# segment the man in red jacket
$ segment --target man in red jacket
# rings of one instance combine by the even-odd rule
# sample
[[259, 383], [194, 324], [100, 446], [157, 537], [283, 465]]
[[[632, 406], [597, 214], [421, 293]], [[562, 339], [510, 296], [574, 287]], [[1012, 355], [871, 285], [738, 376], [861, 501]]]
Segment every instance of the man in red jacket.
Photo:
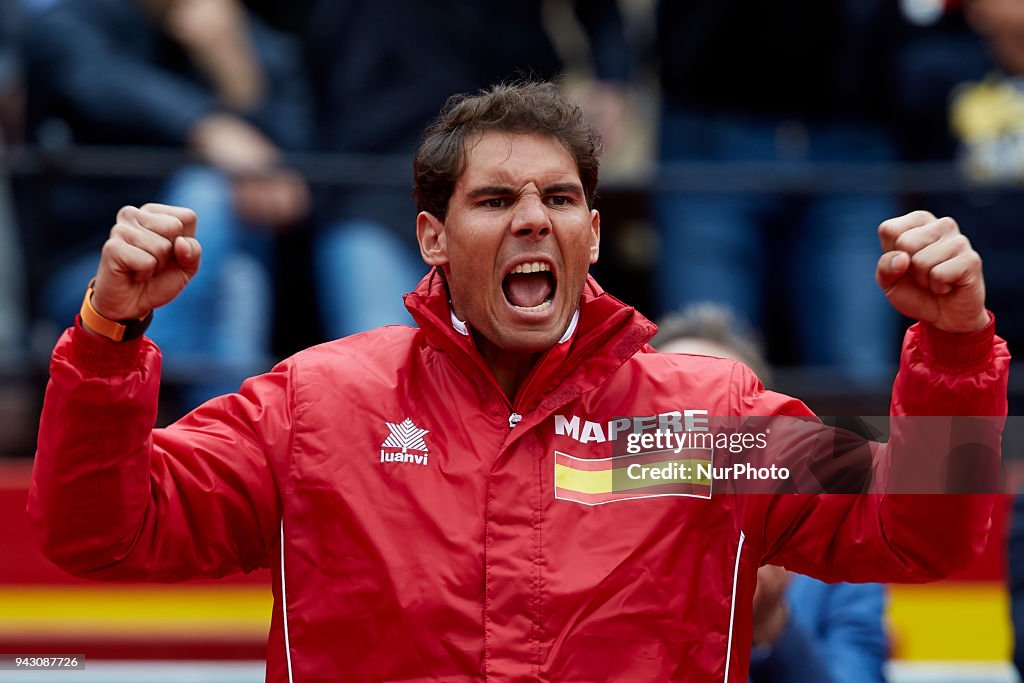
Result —
[[[886, 445], [873, 445], [872, 495], [727, 495], [730, 486], [701, 476], [664, 481], [653, 471], [724, 463], [728, 450], [646, 448], [642, 437], [682, 439], [722, 417], [769, 416], [799, 423], [785, 443], [802, 457], [822, 432], [800, 401], [765, 390], [748, 369], [732, 360], [656, 353], [647, 344], [655, 326], [602, 290], [586, 273], [598, 256], [600, 220], [594, 208], [599, 140], [579, 112], [549, 84], [526, 84], [452, 100], [429, 130], [416, 158], [417, 235], [430, 272], [405, 301], [419, 328], [387, 327], [306, 350], [167, 428], [154, 430], [160, 351], [139, 333], [153, 311], [179, 294], [200, 265], [195, 216], [188, 209], [155, 205], [121, 209], [77, 322], [55, 348], [29, 505], [49, 557], [71, 572], [97, 578], [171, 580], [272, 567], [275, 600], [266, 668], [268, 681], [403, 680], [746, 681], [753, 595], [757, 567], [768, 562], [827, 580], [927, 580], [947, 575], [971, 560], [984, 545], [992, 502], [984, 496], [887, 496], [886, 484], [904, 476], [924, 430], [898, 423]], [[896, 309], [921, 321], [906, 336], [892, 414], [989, 416], [971, 433], [982, 445], [997, 450], [1005, 407], [1008, 356], [985, 306], [980, 260], [952, 220], [918, 211], [882, 224], [878, 280]], [[977, 458], [976, 468], [992, 472], [996, 458]]]

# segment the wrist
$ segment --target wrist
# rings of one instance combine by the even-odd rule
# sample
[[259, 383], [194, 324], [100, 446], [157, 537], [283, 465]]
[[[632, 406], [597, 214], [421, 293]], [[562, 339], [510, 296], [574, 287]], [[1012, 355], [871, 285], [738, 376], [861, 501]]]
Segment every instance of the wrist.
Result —
[[948, 334], [959, 334], [964, 335], [971, 334], [988, 326], [991, 319], [989, 311], [983, 308], [971, 324], [961, 326], [956, 329], [952, 329], [936, 324], [931, 324], [935, 329]]
[[990, 312], [985, 311], [986, 325], [970, 333], [956, 333], [945, 331], [928, 323], [919, 323], [921, 351], [932, 361], [944, 367], [967, 369], [987, 363], [991, 358], [995, 336], [995, 318]]
[[976, 332], [987, 327], [992, 320], [993, 319], [990, 313], [987, 309], [983, 309], [977, 318], [972, 328], [968, 333]]
[[153, 315], [152, 311], [140, 318], [115, 320], [108, 318], [97, 311], [93, 306], [92, 301], [95, 283], [95, 278], [88, 285], [80, 311], [80, 316], [83, 329], [94, 335], [118, 342], [129, 341], [141, 337], [151, 322]]

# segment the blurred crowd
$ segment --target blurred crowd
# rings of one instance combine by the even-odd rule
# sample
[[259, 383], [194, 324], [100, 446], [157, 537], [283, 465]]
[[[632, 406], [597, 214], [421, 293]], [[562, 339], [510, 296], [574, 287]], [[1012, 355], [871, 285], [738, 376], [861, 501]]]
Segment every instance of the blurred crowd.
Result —
[[[450, 95], [517, 78], [561, 78], [604, 133], [609, 167], [638, 154], [657, 182], [623, 210], [609, 181], [603, 201], [647, 227], [641, 259], [650, 275], [636, 304], [652, 318], [698, 302], [720, 303], [768, 340], [768, 362], [834, 369], [854, 386], [891, 380], [902, 326], [873, 282], [879, 221], [915, 206], [955, 216], [982, 254], [1000, 330], [1018, 350], [1024, 331], [1016, 264], [1024, 253], [1024, 235], [1015, 220], [1024, 196], [1011, 187], [1024, 176], [1024, 11], [1015, 0], [851, 0], [754, 3], [737, 0], [524, 0], [513, 4], [449, 0], [305, 0], [285, 6], [265, 0], [0, 0], [0, 151], [32, 151], [47, 161], [12, 175], [0, 163], [0, 349], [45, 346], [74, 316], [118, 207], [148, 201], [188, 205], [198, 212], [205, 257], [195, 283], [155, 319], [150, 335], [162, 346], [170, 368], [199, 369], [184, 402], [194, 404], [301, 346], [389, 323], [410, 322], [400, 299], [425, 273], [414, 238], [410, 179], [368, 172], [375, 159], [410, 158], [423, 127]], [[840, 176], [852, 168], [909, 161], [957, 162], [965, 177], [960, 188], [909, 194], [897, 186], [857, 188], [856, 177], [832, 192], [809, 186], [769, 192], [757, 180], [806, 166]], [[355, 167], [338, 182], [307, 172], [309, 153], [345, 155]], [[76, 152], [99, 149], [124, 151], [101, 171], [76, 172]], [[144, 150], [180, 150], [181, 165], [164, 173], [143, 169]], [[616, 250], [607, 248], [600, 275], [612, 292], [637, 290], [636, 283], [615, 283]], [[713, 186], [700, 176], [715, 163], [751, 171]], [[605, 222], [606, 243], [615, 244], [616, 225]]]
[[[652, 319], [709, 301], [768, 340], [768, 363], [830, 368], [855, 386], [888, 381], [895, 368], [902, 325], [873, 281], [880, 221], [916, 207], [954, 216], [984, 258], [990, 304], [1013, 351], [1024, 351], [1024, 279], [1018, 274], [1024, 259], [1024, 194], [1012, 187], [1024, 178], [1024, 4], [1018, 0], [779, 0], [770, 3], [739, 0], [521, 0], [512, 4], [455, 0], [306, 0], [284, 4], [261, 0], [0, 0], [0, 352], [48, 344], [73, 320], [118, 207], [150, 201], [186, 205], [198, 212], [203, 268], [183, 295], [158, 313], [150, 330], [171, 368], [193, 373], [182, 398], [186, 407], [236, 386], [239, 380], [299, 347], [390, 323], [411, 323], [400, 298], [426, 273], [415, 242], [411, 173], [382, 182], [357, 177], [378, 158], [410, 158], [422, 130], [450, 95], [520, 78], [562, 79], [605, 136], [610, 169], [639, 154], [655, 179], [637, 202], [610, 211], [647, 227], [641, 261], [650, 267], [649, 295], [637, 302]], [[756, 680], [881, 680], [883, 594], [880, 587], [827, 587], [769, 571], [759, 585], [765, 634], [753, 668]], [[756, 178], [812, 165], [822, 173], [900, 162], [956, 163], [965, 181], [952, 189], [857, 188], [856, 178], [833, 192], [807, 186], [767, 192]], [[309, 154], [337, 153], [358, 165], [344, 183], [309, 174]], [[104, 172], [75, 172], [79, 149], [121, 150]], [[180, 150], [181, 164], [165, 174], [142, 168], [143, 151]], [[714, 186], [700, 176], [716, 163], [752, 172]], [[615, 283], [616, 249], [605, 249], [606, 288], [636, 291], [635, 283]], [[47, 161], [27, 171], [2, 162], [28, 149]], [[732, 335], [685, 334], [736, 349]], [[605, 222], [605, 241], [613, 245], [620, 226]], [[785, 678], [784, 647], [799, 665]], [[597, 206], [616, 202], [614, 179]]]

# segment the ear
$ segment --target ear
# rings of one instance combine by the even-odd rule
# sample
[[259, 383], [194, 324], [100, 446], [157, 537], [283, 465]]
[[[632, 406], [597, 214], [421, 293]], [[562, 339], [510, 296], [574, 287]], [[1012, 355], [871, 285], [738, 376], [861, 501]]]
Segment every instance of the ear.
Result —
[[422, 258], [427, 265], [435, 267], [442, 267], [448, 264], [448, 259], [445, 228], [445, 224], [431, 213], [422, 210], [417, 217], [417, 237]]
[[591, 212], [591, 233], [590, 246], [589, 263], [593, 264], [598, 261], [600, 240], [600, 216], [598, 210], [594, 209]]

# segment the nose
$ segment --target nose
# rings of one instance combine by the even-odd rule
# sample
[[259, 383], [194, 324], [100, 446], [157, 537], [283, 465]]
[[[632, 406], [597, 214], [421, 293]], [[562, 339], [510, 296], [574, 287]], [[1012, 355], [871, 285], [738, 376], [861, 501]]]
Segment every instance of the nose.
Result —
[[516, 203], [511, 226], [514, 235], [522, 237], [544, 237], [551, 232], [551, 223], [547, 208], [543, 203], [540, 196], [530, 193], [520, 197]]

